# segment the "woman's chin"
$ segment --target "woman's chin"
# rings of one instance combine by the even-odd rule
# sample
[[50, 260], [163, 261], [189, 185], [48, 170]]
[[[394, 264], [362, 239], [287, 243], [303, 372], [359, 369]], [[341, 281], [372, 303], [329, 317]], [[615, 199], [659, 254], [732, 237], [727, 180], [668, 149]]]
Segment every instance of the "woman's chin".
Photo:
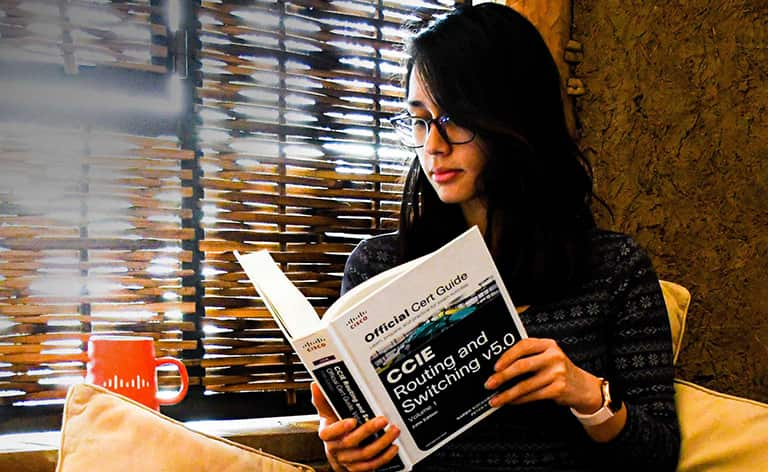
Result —
[[460, 204], [465, 202], [469, 200], [470, 196], [459, 194], [455, 192], [447, 191], [442, 191], [438, 190], [437, 193], [438, 197], [443, 203], [448, 204]]

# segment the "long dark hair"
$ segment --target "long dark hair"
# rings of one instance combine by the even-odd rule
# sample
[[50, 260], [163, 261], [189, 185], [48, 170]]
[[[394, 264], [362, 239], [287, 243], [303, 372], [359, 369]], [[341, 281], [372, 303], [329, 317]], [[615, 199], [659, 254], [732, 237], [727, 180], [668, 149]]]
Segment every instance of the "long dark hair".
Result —
[[[487, 3], [472, 7], [461, 7], [436, 21], [413, 36], [407, 45], [406, 85], [411, 74], [418, 73], [431, 98], [441, 110], [461, 125], [476, 131], [486, 155], [486, 164], [477, 184], [487, 203], [486, 240], [516, 304], [542, 303], [564, 293], [583, 270], [589, 253], [588, 234], [595, 225], [591, 209], [592, 191], [592, 169], [569, 134], [564, 114], [558, 69], [542, 37], [529, 21], [509, 7]], [[439, 247], [467, 228], [459, 205], [442, 203], [415, 158], [406, 179], [399, 223], [401, 260], [409, 260]]]

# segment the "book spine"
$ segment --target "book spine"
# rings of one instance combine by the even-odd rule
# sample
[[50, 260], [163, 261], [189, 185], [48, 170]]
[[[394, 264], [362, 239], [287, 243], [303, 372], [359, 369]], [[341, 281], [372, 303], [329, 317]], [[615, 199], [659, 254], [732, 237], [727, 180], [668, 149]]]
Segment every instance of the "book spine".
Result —
[[[374, 399], [366, 395], [356, 379], [362, 378], [356, 370], [352, 363], [344, 360], [349, 358], [344, 354], [343, 345], [335, 338], [330, 330], [324, 329], [315, 333], [311, 336], [296, 340], [294, 348], [340, 419], [353, 418], [361, 425], [376, 416], [376, 405]], [[378, 472], [393, 472], [408, 471], [412, 468], [410, 462], [400, 453], [397, 457], [385, 465], [377, 469]], [[381, 436], [384, 432], [380, 432], [366, 439], [360, 446], [364, 446]]]

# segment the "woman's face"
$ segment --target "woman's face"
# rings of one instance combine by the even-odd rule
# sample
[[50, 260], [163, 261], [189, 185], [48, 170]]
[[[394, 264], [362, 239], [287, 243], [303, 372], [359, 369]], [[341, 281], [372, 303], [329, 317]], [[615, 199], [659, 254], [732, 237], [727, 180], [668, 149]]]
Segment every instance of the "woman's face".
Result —
[[[437, 125], [432, 123], [424, 146], [417, 151], [422, 169], [442, 202], [461, 205], [465, 210], [476, 205], [480, 200], [477, 183], [485, 164], [485, 158], [478, 137], [465, 144], [449, 144], [437, 130]], [[418, 73], [414, 70], [409, 79], [407, 102], [408, 111], [411, 116], [429, 119], [437, 118], [443, 113], [430, 98]]]

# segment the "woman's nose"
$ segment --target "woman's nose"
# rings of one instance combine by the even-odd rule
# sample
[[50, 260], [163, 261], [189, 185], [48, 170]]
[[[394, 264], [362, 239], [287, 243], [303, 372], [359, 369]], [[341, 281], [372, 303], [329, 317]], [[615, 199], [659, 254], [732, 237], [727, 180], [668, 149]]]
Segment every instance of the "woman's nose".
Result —
[[437, 123], [434, 122], [430, 124], [424, 145], [425, 152], [431, 154], [436, 154], [446, 152], [450, 146], [450, 145], [445, 139], [439, 129]]

